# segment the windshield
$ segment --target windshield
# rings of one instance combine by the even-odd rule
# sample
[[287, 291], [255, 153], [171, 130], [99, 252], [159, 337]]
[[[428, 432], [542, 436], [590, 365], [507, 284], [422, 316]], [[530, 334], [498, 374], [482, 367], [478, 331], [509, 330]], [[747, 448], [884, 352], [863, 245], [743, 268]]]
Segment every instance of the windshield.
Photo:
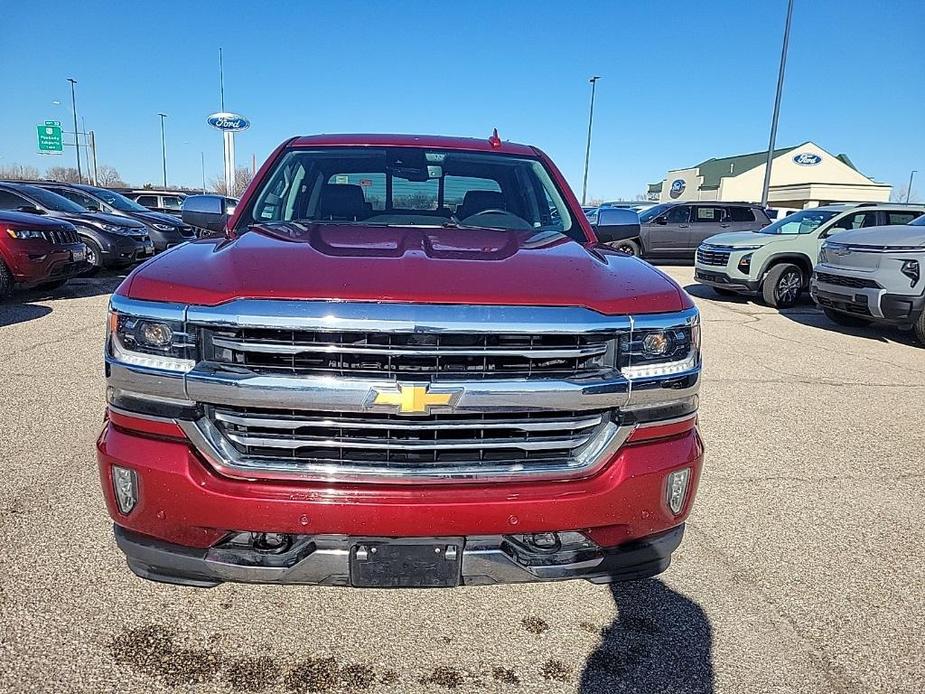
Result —
[[253, 202], [241, 217], [243, 224], [297, 221], [390, 226], [449, 226], [560, 232], [583, 240], [584, 236], [544, 166], [539, 160], [484, 152], [394, 147], [376, 148], [360, 147], [290, 151], [280, 160]]
[[920, 226], [925, 226], [925, 215], [922, 215], [909, 222], [909, 225]]
[[94, 188], [92, 194], [96, 197], [117, 210], [128, 212], [148, 212], [149, 210], [130, 199], [118, 193], [106, 189], [98, 188]]
[[641, 223], [646, 223], [668, 210], [672, 206], [667, 204], [659, 204], [661, 205], [656, 205], [644, 211], [639, 213], [639, 218]]
[[62, 196], [47, 190], [33, 186], [23, 186], [23, 191], [35, 200], [43, 207], [49, 210], [68, 213], [81, 214], [88, 212], [84, 207]]
[[794, 235], [811, 233], [821, 225], [839, 213], [840, 211], [809, 209], [791, 214], [757, 231], [764, 234]]

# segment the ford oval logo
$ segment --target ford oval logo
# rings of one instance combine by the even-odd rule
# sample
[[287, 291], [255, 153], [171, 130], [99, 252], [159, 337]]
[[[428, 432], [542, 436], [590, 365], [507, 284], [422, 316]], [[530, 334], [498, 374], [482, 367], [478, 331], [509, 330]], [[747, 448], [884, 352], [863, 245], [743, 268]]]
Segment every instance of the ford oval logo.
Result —
[[796, 164], [804, 166], [811, 166], [819, 164], [822, 160], [822, 157], [816, 154], [807, 152], [797, 154], [793, 158], [793, 160]]
[[684, 191], [686, 187], [686, 182], [682, 179], [676, 179], [671, 184], [669, 193], [670, 197], [675, 198], [679, 197]]
[[245, 130], [250, 127], [250, 123], [248, 119], [238, 114], [226, 112], [219, 112], [208, 116], [207, 121], [210, 126], [219, 130], [224, 131], [237, 132]]

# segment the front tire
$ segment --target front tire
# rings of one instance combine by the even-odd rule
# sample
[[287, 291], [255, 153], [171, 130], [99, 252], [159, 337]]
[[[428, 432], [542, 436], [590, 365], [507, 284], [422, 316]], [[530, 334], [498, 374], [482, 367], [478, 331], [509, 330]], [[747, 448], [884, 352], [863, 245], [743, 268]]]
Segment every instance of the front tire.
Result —
[[764, 280], [762, 287], [762, 299], [770, 306], [778, 308], [789, 308], [797, 304], [804, 287], [804, 273], [799, 266], [789, 263], [781, 263], [771, 268]]
[[823, 313], [828, 319], [837, 324], [846, 327], [861, 327], [870, 325], [870, 321], [862, 318], [853, 316], [836, 311], [829, 308], [823, 308]]
[[0, 300], [7, 298], [11, 293], [14, 285], [12, 274], [6, 266], [4, 262], [0, 259]]
[[916, 322], [913, 327], [913, 332], [920, 345], [925, 346], [925, 311], [923, 311]]
[[638, 243], [632, 240], [622, 240], [611, 243], [610, 246], [614, 249], [627, 255], [634, 256], [640, 256], [640, 247]]
[[82, 274], [88, 276], [96, 274], [103, 266], [102, 255], [102, 251], [99, 245], [91, 239], [86, 239], [84, 242], [87, 248], [86, 261], [90, 264], [90, 268]]

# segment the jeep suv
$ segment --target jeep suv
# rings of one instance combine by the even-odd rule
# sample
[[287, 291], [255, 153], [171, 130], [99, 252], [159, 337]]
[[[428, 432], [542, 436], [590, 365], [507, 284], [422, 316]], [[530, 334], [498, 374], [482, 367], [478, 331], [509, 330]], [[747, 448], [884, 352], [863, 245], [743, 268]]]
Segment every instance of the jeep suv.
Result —
[[16, 285], [21, 288], [36, 287], [53, 288], [64, 284], [69, 278], [86, 270], [86, 247], [80, 242], [76, 229], [70, 224], [61, 220], [16, 212], [0, 211], [0, 299], [5, 298]]
[[760, 205], [749, 203], [712, 202], [683, 203], [659, 204], [639, 212], [640, 232], [638, 237], [625, 239], [610, 245], [624, 253], [651, 259], [693, 260], [696, 249], [704, 239], [724, 231], [737, 232], [761, 229], [770, 222], [765, 210]]
[[923, 215], [903, 226], [875, 227], [846, 233], [824, 243], [811, 283], [812, 297], [830, 319], [842, 325], [886, 324], [913, 331], [919, 342], [925, 345], [925, 219]]
[[698, 248], [695, 265], [695, 279], [723, 295], [757, 291], [768, 305], [783, 308], [795, 305], [803, 291], [809, 288], [809, 281], [822, 244], [830, 236], [847, 230], [878, 226], [905, 224], [925, 212], [925, 206], [910, 206], [899, 204], [860, 203], [845, 205], [832, 205], [801, 210], [755, 232], [719, 234], [708, 239]]
[[127, 266], [153, 255], [154, 247], [145, 226], [134, 220], [93, 212], [51, 191], [31, 184], [0, 182], [0, 210], [17, 211], [44, 215], [74, 224], [81, 241], [88, 247], [86, 259], [91, 269]]
[[100, 477], [117, 542], [136, 575], [155, 580], [203, 587], [229, 581], [382, 587], [449, 586], [583, 578], [600, 582], [641, 578], [664, 571], [681, 538], [700, 475], [703, 451], [696, 424], [700, 375], [700, 317], [690, 298], [670, 277], [641, 261], [600, 245], [561, 173], [538, 148], [503, 141], [425, 136], [329, 135], [290, 139], [273, 152], [230, 217], [221, 196], [190, 196], [184, 203], [185, 222], [226, 235], [182, 245], [138, 267], [112, 296], [106, 341], [107, 420], [97, 445]]

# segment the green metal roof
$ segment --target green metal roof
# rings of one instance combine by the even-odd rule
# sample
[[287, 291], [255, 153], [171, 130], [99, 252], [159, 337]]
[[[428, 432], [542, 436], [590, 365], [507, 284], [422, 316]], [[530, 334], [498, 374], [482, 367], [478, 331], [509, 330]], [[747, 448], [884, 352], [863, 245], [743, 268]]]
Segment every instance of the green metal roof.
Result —
[[[763, 164], [767, 162], [767, 150], [758, 152], [721, 158], [712, 158], [701, 163], [696, 167], [703, 178], [701, 188], [718, 187], [722, 177], [736, 176]], [[793, 146], [774, 150], [773, 157], [777, 157], [797, 149]]]
[[647, 193], [661, 193], [663, 185], [663, 182], [654, 183], [648, 184]]

